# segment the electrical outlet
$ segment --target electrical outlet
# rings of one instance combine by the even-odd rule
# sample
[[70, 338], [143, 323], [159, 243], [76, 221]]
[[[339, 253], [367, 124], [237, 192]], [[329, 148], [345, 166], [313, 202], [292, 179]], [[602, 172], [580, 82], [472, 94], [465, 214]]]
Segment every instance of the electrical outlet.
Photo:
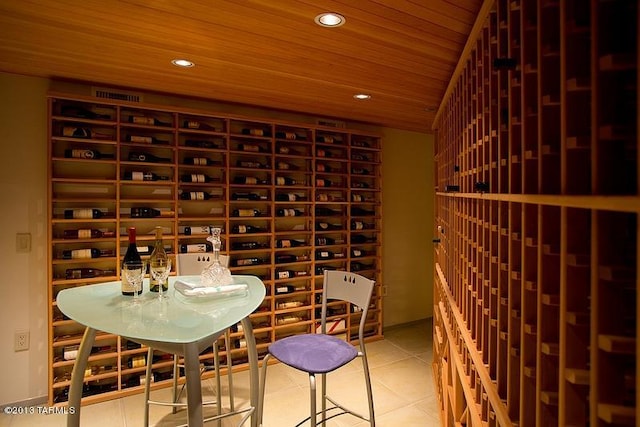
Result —
[[14, 351], [23, 351], [29, 349], [29, 331], [16, 331], [14, 337]]

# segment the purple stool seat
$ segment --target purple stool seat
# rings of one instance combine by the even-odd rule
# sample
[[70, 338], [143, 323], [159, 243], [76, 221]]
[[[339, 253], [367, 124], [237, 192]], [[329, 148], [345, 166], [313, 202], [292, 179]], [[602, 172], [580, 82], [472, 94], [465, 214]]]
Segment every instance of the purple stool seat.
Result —
[[339, 338], [333, 336], [320, 334], [305, 334], [291, 336], [277, 341], [269, 346], [269, 353], [285, 364], [305, 372], [316, 374], [322, 374], [330, 372], [350, 362], [358, 356], [358, 350], [352, 345]]

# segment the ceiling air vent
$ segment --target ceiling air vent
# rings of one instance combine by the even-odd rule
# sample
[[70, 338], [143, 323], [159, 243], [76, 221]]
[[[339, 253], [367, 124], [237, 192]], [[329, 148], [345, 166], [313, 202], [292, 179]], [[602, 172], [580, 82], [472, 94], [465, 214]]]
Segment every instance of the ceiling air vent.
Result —
[[92, 87], [92, 94], [94, 97], [113, 100], [125, 101], [139, 103], [143, 102], [143, 94], [134, 92], [123, 91], [106, 88]]
[[317, 118], [316, 120], [316, 124], [320, 126], [324, 126], [328, 127], [345, 129], [346, 127], [346, 122], [337, 120], [321, 118]]

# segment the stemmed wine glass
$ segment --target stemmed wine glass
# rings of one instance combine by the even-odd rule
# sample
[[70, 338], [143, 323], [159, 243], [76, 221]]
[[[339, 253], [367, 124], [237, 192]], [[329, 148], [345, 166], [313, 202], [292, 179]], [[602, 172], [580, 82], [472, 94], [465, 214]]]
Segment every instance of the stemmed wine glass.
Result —
[[143, 280], [146, 270], [146, 266], [145, 261], [130, 261], [123, 263], [122, 270], [127, 280], [133, 287], [133, 304], [135, 305], [139, 304], [139, 292], [142, 288], [142, 284]]
[[160, 300], [168, 298], [164, 293], [163, 286], [169, 275], [171, 270], [171, 258], [157, 258], [150, 261], [150, 269], [152, 277], [158, 282], [158, 299]]

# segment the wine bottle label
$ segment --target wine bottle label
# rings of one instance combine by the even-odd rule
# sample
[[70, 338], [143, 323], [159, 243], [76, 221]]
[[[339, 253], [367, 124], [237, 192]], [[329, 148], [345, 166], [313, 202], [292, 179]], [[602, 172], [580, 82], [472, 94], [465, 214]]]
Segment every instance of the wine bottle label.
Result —
[[93, 218], [93, 209], [89, 208], [85, 209], [74, 209], [73, 212], [73, 218], [76, 219], [89, 219]]
[[275, 290], [276, 294], [281, 294], [290, 292], [289, 291], [289, 287], [286, 285], [280, 285], [282, 286], [277, 286]]
[[152, 137], [146, 136], [130, 136], [130, 141], [136, 143], [152, 143], [153, 140]]
[[72, 250], [71, 253], [71, 259], [82, 259], [91, 258], [91, 249], [78, 249], [76, 250]]
[[320, 258], [329, 258], [329, 256], [330, 256], [328, 251], [321, 251], [320, 254]]
[[71, 158], [94, 159], [95, 155], [94, 151], [86, 149], [74, 149], [72, 150], [71, 151]]
[[205, 200], [205, 193], [203, 192], [191, 192], [189, 193], [190, 197], [190, 200]]
[[146, 366], [146, 360], [144, 356], [135, 356], [131, 358], [131, 368], [138, 368]]
[[239, 225], [238, 228], [238, 232], [239, 234], [243, 234], [247, 233], [247, 226], [245, 225]]
[[250, 135], [257, 136], [264, 136], [264, 130], [262, 129], [250, 129], [249, 132]]
[[326, 170], [326, 166], [324, 164], [320, 163], [318, 163], [316, 167], [317, 167], [317, 171], [320, 172], [325, 172]]
[[290, 150], [289, 147], [284, 146], [280, 146], [279, 149], [279, 153], [282, 154], [289, 154]]
[[291, 277], [291, 275], [289, 271], [281, 271], [279, 272], [278, 273], [278, 279], [286, 279]]
[[206, 252], [207, 248], [206, 244], [190, 244], [186, 245], [186, 252], [189, 253], [193, 253]]
[[358, 221], [357, 221], [355, 222], [354, 223], [354, 229], [356, 230], [360, 230], [364, 229], [364, 224], [362, 222]]
[[295, 209], [290, 209], [290, 208], [288, 209], [283, 209], [283, 216], [296, 216], [296, 213]]
[[145, 176], [145, 172], [135, 171], [131, 173], [131, 179], [135, 181], [144, 181]]
[[357, 194], [352, 194], [352, 200], [355, 202], [361, 202], [363, 201], [363, 197], [361, 195]]
[[329, 201], [329, 195], [325, 193], [321, 193], [317, 195], [317, 199], [318, 201], [322, 201], [324, 202]]
[[326, 181], [323, 179], [316, 179], [316, 186], [321, 187], [325, 187], [326, 185]]
[[200, 127], [200, 123], [197, 121], [190, 120], [185, 122], [187, 128], [192, 129], [199, 129]]
[[257, 145], [249, 144], [245, 144], [242, 146], [242, 150], [245, 151], [254, 152], [258, 152], [260, 151], [260, 147]]
[[248, 184], [257, 184], [258, 182], [257, 178], [253, 177], [246, 177], [245, 179], [245, 183]]
[[239, 209], [238, 212], [238, 216], [241, 217], [251, 217], [255, 216], [255, 213], [253, 209]]
[[290, 169], [290, 165], [288, 163], [284, 162], [278, 162], [277, 165], [277, 169], [283, 170], [287, 170]]
[[355, 249], [352, 251], [352, 255], [355, 257], [359, 257], [362, 256], [362, 251], [357, 249]]
[[325, 136], [322, 138], [323, 142], [328, 143], [333, 143], [334, 141], [334, 140], [333, 136]]
[[62, 131], [63, 136], [67, 137], [82, 138], [90, 138], [91, 136], [91, 132], [89, 129], [76, 127], [63, 127], [63, 133]]
[[191, 174], [191, 182], [198, 183], [203, 183], [205, 182], [205, 178], [204, 174]]
[[92, 234], [91, 229], [79, 229], [78, 231], [77, 229], [78, 239], [87, 239], [92, 237]]
[[258, 263], [256, 259], [248, 258], [250, 259], [240, 259], [236, 260], [236, 265], [238, 266], [242, 266], [253, 265]]
[[317, 152], [317, 157], [326, 157], [326, 151], [322, 149], [318, 149]]
[[195, 226], [185, 227], [185, 233], [183, 234], [192, 235], [209, 235], [210, 233], [210, 226], [202, 225], [204, 226]]
[[154, 119], [152, 118], [137, 116], [133, 116], [132, 119], [132, 123], [136, 124], [149, 125], [154, 125], [155, 123]]
[[295, 132], [285, 132], [285, 139], [294, 140], [298, 137], [297, 136]]

